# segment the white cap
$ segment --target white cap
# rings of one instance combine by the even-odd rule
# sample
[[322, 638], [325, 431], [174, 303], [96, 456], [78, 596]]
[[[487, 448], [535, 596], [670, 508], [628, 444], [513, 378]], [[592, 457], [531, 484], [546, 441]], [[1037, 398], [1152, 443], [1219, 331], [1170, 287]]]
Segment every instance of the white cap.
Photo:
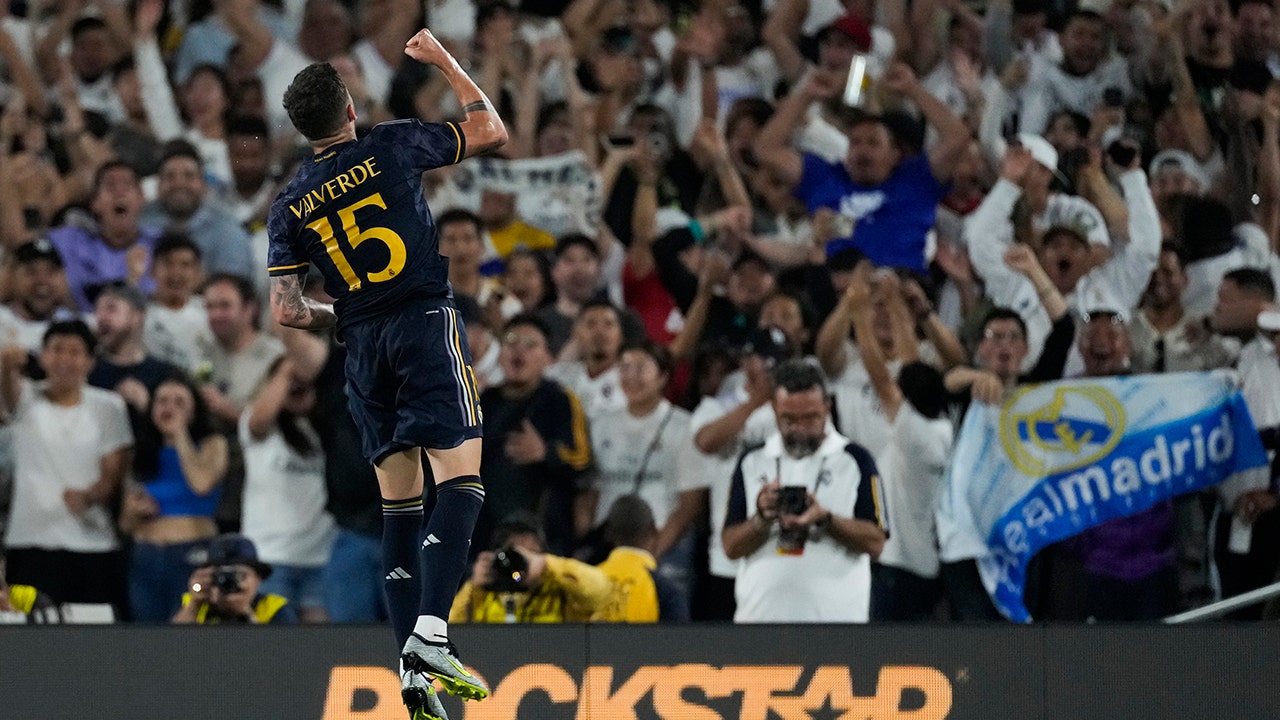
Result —
[[1260, 313], [1257, 318], [1257, 323], [1259, 330], [1266, 332], [1275, 332], [1280, 331], [1280, 311], [1268, 310]]
[[1160, 151], [1150, 162], [1150, 176], [1154, 179], [1160, 175], [1163, 170], [1172, 168], [1181, 171], [1193, 179], [1199, 187], [1200, 194], [1208, 191], [1210, 186], [1210, 178], [1201, 165], [1186, 151], [1174, 149]]
[[1026, 133], [1022, 133], [1017, 136], [1018, 143], [1023, 147], [1028, 150], [1034, 160], [1048, 169], [1056, 173], [1058, 169], [1058, 152], [1048, 141], [1039, 136]]
[[1118, 322], [1126, 323], [1130, 320], [1129, 311], [1116, 297], [1110, 289], [1096, 283], [1091, 283], [1084, 293], [1080, 294], [1077, 298], [1077, 307], [1083, 320], [1088, 323], [1092, 315], [1109, 315], [1115, 318]]

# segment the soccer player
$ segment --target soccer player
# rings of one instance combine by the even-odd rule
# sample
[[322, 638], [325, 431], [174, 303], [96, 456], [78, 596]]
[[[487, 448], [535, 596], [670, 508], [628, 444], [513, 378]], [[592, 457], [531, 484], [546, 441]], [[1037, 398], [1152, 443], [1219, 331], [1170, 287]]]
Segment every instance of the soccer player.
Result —
[[[443, 720], [444, 711], [430, 684], [433, 677], [449, 692], [470, 700], [487, 698], [488, 688], [464, 668], [447, 636], [447, 618], [454, 593], [466, 568], [469, 541], [485, 495], [478, 475], [481, 455], [481, 411], [463, 325], [454, 307], [447, 279], [447, 261], [438, 254], [438, 231], [423, 197], [421, 173], [503, 145], [508, 134], [493, 105], [426, 28], [407, 41], [405, 54], [441, 69], [456, 95], [465, 117], [462, 122], [432, 123], [407, 120], [378, 124], [357, 140], [353, 102], [337, 72], [327, 63], [314, 64], [299, 72], [284, 95], [284, 105], [294, 126], [308, 139], [315, 153], [275, 201], [269, 213], [271, 302], [275, 320], [297, 329], [336, 325], [348, 348], [346, 371], [351, 411], [362, 434], [363, 453], [375, 468], [384, 504], [383, 558], [384, 590], [401, 654], [402, 696], [414, 720]], [[425, 450], [436, 483], [437, 503], [423, 527], [421, 448]], [[333, 306], [303, 296], [303, 277], [312, 263], [322, 271]]]

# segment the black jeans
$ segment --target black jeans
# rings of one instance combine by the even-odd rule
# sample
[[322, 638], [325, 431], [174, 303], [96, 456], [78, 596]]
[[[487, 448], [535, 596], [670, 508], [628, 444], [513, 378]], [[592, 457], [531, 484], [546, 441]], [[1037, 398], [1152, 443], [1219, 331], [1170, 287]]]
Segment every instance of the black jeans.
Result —
[[1086, 571], [1084, 576], [1085, 616], [1101, 622], [1134, 621], [1154, 621], [1175, 613], [1178, 608], [1179, 589], [1177, 567], [1169, 566], [1141, 579], [1127, 580], [1098, 575]]

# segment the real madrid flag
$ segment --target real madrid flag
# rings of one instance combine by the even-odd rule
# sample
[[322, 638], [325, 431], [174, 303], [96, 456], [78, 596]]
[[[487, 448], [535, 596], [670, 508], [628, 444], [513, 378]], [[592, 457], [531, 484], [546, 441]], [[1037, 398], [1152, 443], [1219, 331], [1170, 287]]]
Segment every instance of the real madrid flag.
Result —
[[1063, 381], [1017, 388], [999, 408], [975, 403], [965, 419], [948, 475], [941, 511], [966, 518], [985, 541], [989, 553], [978, 562], [984, 582], [997, 607], [1013, 621], [1031, 621], [1022, 599], [1028, 561], [1041, 549], [1108, 520], [1140, 512], [1174, 495], [1194, 491], [1244, 474], [1264, 472], [1268, 460], [1244, 401], [1229, 375], [1221, 373], [1182, 373]]

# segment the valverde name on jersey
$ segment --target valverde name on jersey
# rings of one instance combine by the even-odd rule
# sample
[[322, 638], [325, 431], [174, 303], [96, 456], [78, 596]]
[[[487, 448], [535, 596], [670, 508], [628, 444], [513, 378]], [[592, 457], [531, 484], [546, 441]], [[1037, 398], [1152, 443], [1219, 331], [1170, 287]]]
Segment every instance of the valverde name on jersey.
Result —
[[[362, 184], [371, 178], [382, 174], [376, 169], [374, 158], [369, 157], [301, 197], [298, 202], [288, 207], [298, 219], [305, 219], [325, 202], [334, 200]], [[315, 159], [316, 163], [335, 155], [337, 151], [331, 151], [325, 155]]]

